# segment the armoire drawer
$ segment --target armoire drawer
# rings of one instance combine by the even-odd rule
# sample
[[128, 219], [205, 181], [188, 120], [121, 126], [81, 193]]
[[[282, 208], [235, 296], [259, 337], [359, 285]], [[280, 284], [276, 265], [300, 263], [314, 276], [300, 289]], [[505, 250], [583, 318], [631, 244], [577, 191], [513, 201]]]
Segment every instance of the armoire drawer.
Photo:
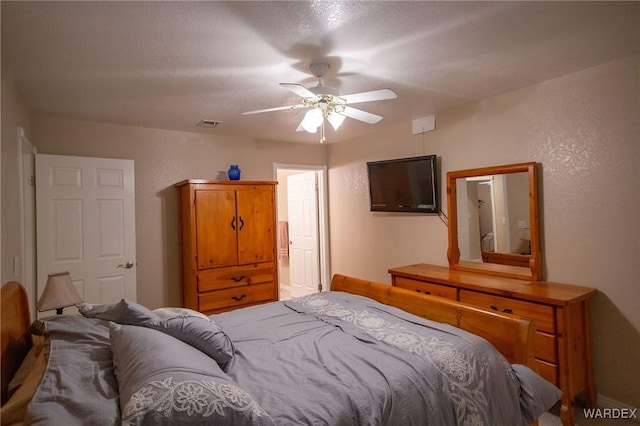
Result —
[[254, 284], [257, 284], [274, 281], [275, 273], [273, 262], [267, 262], [254, 264], [202, 270], [197, 272], [198, 292], [204, 292]]
[[442, 297], [453, 300], [457, 300], [457, 288], [437, 284], [396, 276], [394, 279], [394, 285], [400, 288], [404, 288], [413, 291]]
[[526, 318], [534, 319], [538, 330], [552, 334], [556, 334], [556, 329], [554, 308], [551, 306], [518, 300], [467, 290], [460, 290], [459, 295], [459, 300], [463, 302], [472, 304], [487, 309], [497, 310], [501, 312], [510, 313]]
[[202, 312], [207, 312], [225, 310], [229, 310], [246, 305], [256, 304], [262, 302], [273, 301], [277, 298], [274, 292], [274, 282], [260, 284], [240, 286], [222, 290], [219, 290], [198, 294], [199, 304], [199, 310]]

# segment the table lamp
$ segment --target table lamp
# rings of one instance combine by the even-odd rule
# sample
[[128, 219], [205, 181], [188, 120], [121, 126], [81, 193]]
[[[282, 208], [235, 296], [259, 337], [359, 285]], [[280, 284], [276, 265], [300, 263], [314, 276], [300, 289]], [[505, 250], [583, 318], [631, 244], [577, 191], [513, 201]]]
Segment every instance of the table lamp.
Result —
[[44, 290], [37, 304], [38, 311], [41, 312], [55, 309], [57, 314], [61, 316], [64, 307], [72, 306], [81, 303], [82, 299], [73, 284], [69, 272], [65, 272], [53, 273], [49, 274], [47, 280]]

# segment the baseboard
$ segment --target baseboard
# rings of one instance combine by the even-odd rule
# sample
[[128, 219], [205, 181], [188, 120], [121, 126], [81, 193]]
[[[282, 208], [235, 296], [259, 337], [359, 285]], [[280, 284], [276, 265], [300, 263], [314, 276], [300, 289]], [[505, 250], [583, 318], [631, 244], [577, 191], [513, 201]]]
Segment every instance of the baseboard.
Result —
[[601, 409], [607, 409], [618, 410], [635, 413], [635, 417], [631, 419], [635, 422], [640, 424], [640, 409], [637, 408], [605, 396], [598, 393], [597, 398], [597, 407]]

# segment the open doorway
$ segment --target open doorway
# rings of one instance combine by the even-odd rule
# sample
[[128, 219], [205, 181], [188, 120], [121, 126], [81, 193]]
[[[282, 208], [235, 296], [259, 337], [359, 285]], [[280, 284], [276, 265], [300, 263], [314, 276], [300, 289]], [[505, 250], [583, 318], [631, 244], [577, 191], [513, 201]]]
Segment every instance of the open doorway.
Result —
[[[274, 179], [278, 181], [277, 191], [278, 259], [280, 300], [329, 289], [330, 275], [329, 260], [328, 227], [327, 166], [318, 166], [283, 164], [274, 164]], [[313, 188], [312, 193], [307, 188]]]

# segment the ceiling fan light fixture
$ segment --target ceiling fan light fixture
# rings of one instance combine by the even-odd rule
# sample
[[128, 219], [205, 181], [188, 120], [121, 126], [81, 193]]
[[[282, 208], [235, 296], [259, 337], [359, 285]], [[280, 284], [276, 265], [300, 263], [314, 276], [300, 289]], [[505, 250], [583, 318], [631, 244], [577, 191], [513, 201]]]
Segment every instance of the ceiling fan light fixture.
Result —
[[301, 124], [304, 129], [305, 130], [310, 133], [316, 133], [317, 129], [322, 123], [324, 118], [321, 110], [317, 108], [313, 108], [306, 113], [304, 118]]
[[380, 121], [384, 117], [349, 106], [352, 104], [398, 98], [396, 94], [390, 89], [382, 89], [350, 94], [341, 96], [336, 88], [322, 85], [322, 79], [331, 67], [326, 63], [312, 63], [309, 68], [318, 79], [318, 86], [309, 88], [296, 83], [280, 83], [280, 86], [296, 94], [301, 98], [298, 104], [281, 107], [277, 107], [245, 112], [241, 114], [248, 115], [266, 112], [304, 108], [310, 108], [296, 129], [297, 132], [304, 131], [316, 134], [320, 127], [320, 140], [322, 144], [325, 140], [324, 121], [325, 117], [336, 132], [346, 117], [370, 124], [374, 124]]
[[305, 129], [303, 124], [303, 129], [309, 133], [313, 133], [313, 134], [317, 133], [317, 128], [310, 127]]
[[334, 129], [335, 130], [337, 131], [340, 126], [343, 122], [345, 119], [347, 117], [334, 111], [332, 111], [327, 115], [327, 119]]

